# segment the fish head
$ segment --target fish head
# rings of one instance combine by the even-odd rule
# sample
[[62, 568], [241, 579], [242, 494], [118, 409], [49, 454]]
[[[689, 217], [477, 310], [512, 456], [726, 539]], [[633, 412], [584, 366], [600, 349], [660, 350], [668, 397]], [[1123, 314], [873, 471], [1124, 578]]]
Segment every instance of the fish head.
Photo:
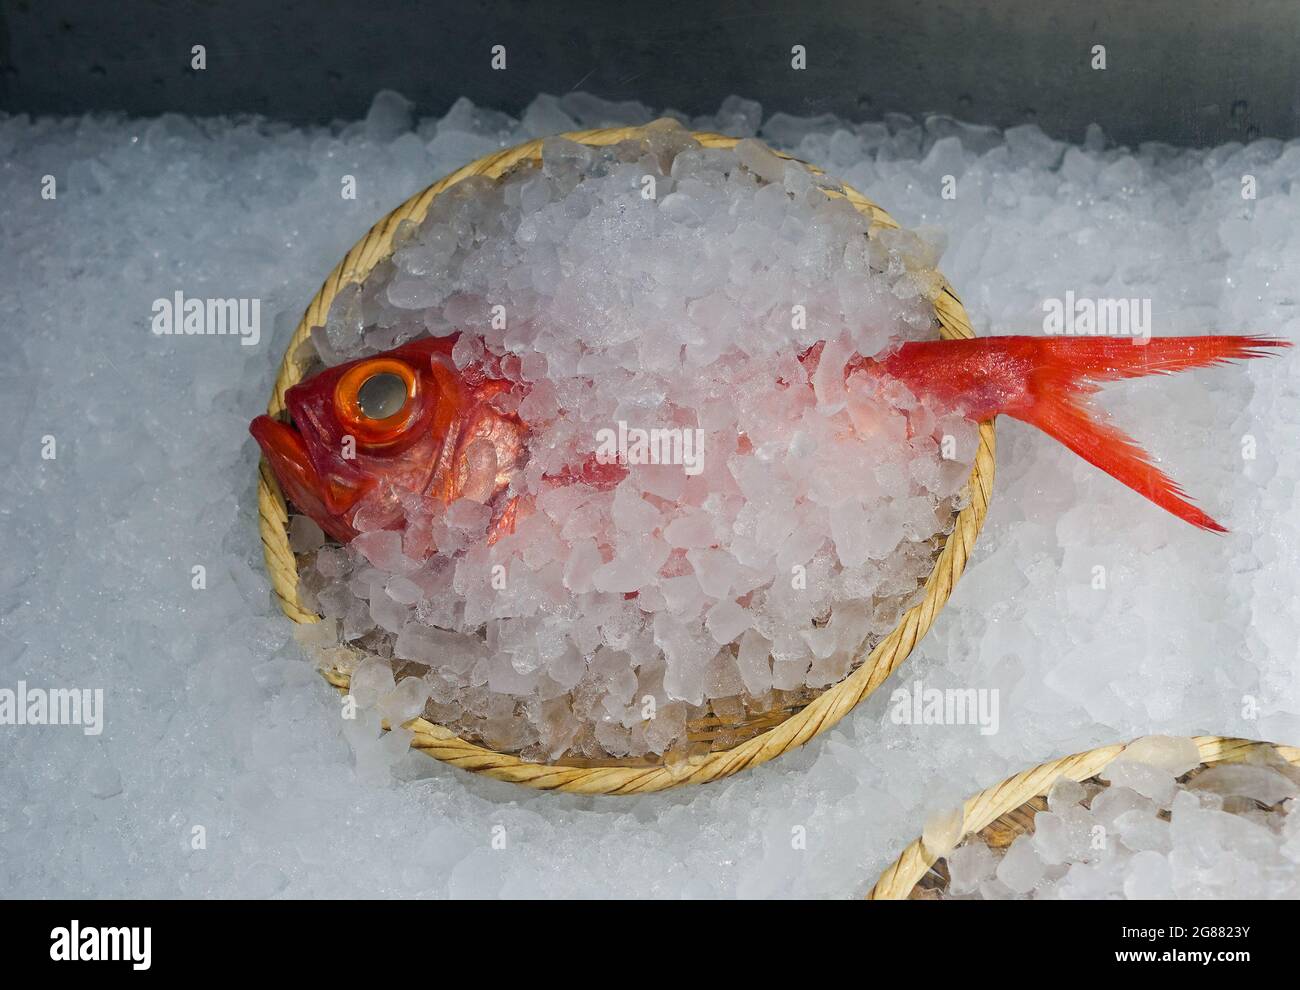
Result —
[[450, 358], [457, 336], [421, 339], [380, 354], [328, 368], [289, 389], [284, 396], [288, 422], [263, 414], [249, 425], [287, 500], [342, 543], [350, 540], [364, 529], [402, 528], [404, 497], [435, 497], [446, 503], [467, 494], [487, 503], [509, 480], [509, 473], [523, 453], [526, 428], [516, 417], [502, 415], [492, 407], [491, 398], [512, 386], [480, 363], [459, 370]]

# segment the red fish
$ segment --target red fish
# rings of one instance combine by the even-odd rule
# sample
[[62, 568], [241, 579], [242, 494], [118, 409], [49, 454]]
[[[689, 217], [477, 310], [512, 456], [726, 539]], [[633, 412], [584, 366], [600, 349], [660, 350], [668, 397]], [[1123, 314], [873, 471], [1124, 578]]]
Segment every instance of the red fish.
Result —
[[[464, 496], [494, 507], [490, 541], [510, 532], [531, 503], [506, 494], [512, 477], [525, 460], [529, 426], [496, 398], [518, 387], [491, 354], [459, 371], [450, 361], [456, 335], [418, 340], [383, 354], [327, 369], [288, 390], [285, 402], [292, 426], [264, 415], [249, 426], [289, 501], [335, 538], [346, 543], [362, 529], [400, 528], [404, 523], [403, 497], [431, 498], [446, 505]], [[979, 422], [1002, 413], [1029, 423], [1161, 507], [1199, 528], [1221, 532], [1225, 529], [1197, 507], [1131, 438], [1112, 426], [1094, 420], [1081, 400], [1097, 390], [1096, 382], [1170, 372], [1260, 356], [1290, 343], [1265, 336], [1219, 336], [1152, 338], [1144, 344], [1125, 338], [1065, 338], [1003, 337], [912, 342], [873, 358], [854, 356], [845, 367], [845, 381], [894, 379], [938, 408]], [[544, 481], [554, 484], [582, 483], [605, 489], [619, 482], [627, 468], [590, 459]], [[811, 379], [823, 349], [820, 343], [801, 356]]]
[[249, 425], [288, 500], [335, 538], [345, 543], [357, 535], [356, 516], [364, 512], [372, 517], [367, 529], [400, 526], [404, 515], [399, 496], [414, 493], [450, 502], [467, 495], [485, 503], [504, 490], [523, 453], [527, 427], [517, 417], [499, 412], [491, 399], [513, 388], [492, 358], [458, 371], [450, 359], [456, 336], [418, 340], [383, 354], [330, 368], [287, 390], [285, 402], [292, 426], [263, 415]]

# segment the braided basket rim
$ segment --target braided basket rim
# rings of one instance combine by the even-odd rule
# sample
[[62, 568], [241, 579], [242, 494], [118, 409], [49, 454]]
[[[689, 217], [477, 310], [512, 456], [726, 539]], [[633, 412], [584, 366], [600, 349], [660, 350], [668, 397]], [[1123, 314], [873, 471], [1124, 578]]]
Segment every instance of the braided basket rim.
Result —
[[[592, 794], [629, 794], [653, 792], [682, 784], [714, 781], [763, 763], [803, 744], [835, 724], [900, 666], [933, 623], [964, 569], [987, 514], [995, 473], [995, 432], [992, 420], [979, 424], [979, 443], [969, 481], [970, 502], [960, 511], [925, 584], [923, 599], [904, 613], [895, 627], [845, 679], [830, 687], [775, 726], [735, 746], [673, 764], [593, 766], [535, 763], [465, 741], [448, 729], [416, 717], [403, 726], [414, 733], [410, 747], [465, 770], [539, 789]], [[346, 284], [361, 280], [392, 251], [392, 237], [402, 220], [421, 221], [434, 197], [471, 175], [498, 179], [524, 161], [540, 162], [542, 138], [480, 157], [416, 194], [380, 219], [331, 271], [303, 314], [281, 360], [266, 412], [273, 417], [283, 415], [285, 391], [302, 379], [307, 366], [297, 358], [313, 326], [321, 325], [336, 294]], [[260, 532], [266, 566], [277, 601], [285, 615], [298, 624], [319, 621], [320, 616], [303, 606], [298, 597], [296, 560], [288, 544], [288, 507], [264, 458], [259, 463], [258, 502]], [[975, 337], [963, 305], [944, 278], [934, 304], [943, 339]], [[639, 136], [643, 127], [619, 127], [572, 132], [558, 136], [592, 146], [604, 146]], [[871, 221], [871, 230], [899, 227], [888, 212], [845, 185], [845, 198]], [[692, 132], [705, 148], [731, 148], [741, 139], [707, 132]], [[324, 677], [338, 688], [347, 686], [344, 676], [324, 670]]]
[[[1046, 795], [1056, 781], [1064, 777], [1080, 782], [1096, 776], [1138, 740], [1132, 740], [1076, 753], [1032, 767], [979, 792], [964, 802], [962, 830], [953, 848], [931, 849], [925, 844], [923, 836], [916, 839], [884, 871], [865, 897], [871, 900], [905, 900], [935, 863], [949, 854], [961, 841], [1037, 797]], [[1288, 762], [1300, 765], [1300, 748], [1269, 742], [1233, 737], [1204, 735], [1189, 737], [1200, 751], [1201, 767], [1245, 760], [1257, 749], [1271, 749]]]

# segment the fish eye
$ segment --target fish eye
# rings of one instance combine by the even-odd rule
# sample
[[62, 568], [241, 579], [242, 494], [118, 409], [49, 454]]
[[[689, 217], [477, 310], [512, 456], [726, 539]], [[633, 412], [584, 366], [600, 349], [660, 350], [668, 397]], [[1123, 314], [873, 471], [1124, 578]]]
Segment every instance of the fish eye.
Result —
[[360, 386], [357, 391], [356, 399], [359, 410], [367, 419], [376, 420], [386, 419], [400, 412], [408, 399], [408, 386], [406, 381], [397, 374], [387, 371], [381, 371], [369, 376]]
[[366, 447], [384, 447], [399, 441], [428, 408], [426, 392], [415, 369], [406, 362], [386, 356], [360, 360], [348, 367], [336, 383], [334, 393], [334, 409], [340, 424]]

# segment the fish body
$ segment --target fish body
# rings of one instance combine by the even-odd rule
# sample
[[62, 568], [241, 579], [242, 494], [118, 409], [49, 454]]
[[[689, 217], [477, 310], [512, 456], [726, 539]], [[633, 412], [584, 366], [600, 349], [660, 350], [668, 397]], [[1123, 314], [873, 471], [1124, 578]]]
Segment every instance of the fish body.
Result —
[[[465, 497], [493, 508], [489, 542], [509, 533], [532, 506], [530, 498], [507, 493], [513, 478], [526, 459], [529, 428], [499, 397], [520, 387], [492, 354], [458, 369], [451, 357], [458, 335], [418, 340], [382, 354], [330, 368], [289, 389], [284, 402], [293, 425], [259, 415], [249, 426], [288, 500], [335, 538], [346, 543], [363, 530], [403, 527], [411, 500], [429, 500], [444, 506]], [[1094, 417], [1084, 402], [1100, 382], [1173, 372], [1259, 356], [1290, 343], [1265, 336], [1154, 337], [1141, 344], [1125, 338], [1007, 336], [905, 343], [873, 357], [852, 356], [844, 367], [846, 388], [898, 382], [939, 409], [979, 422], [1003, 414], [1033, 425], [1156, 504], [1200, 529], [1222, 532], [1224, 528], [1196, 506], [1129, 436]], [[603, 489], [615, 486], [627, 471], [622, 465], [598, 463], [593, 457], [542, 479], [545, 485], [584, 484]], [[824, 348], [819, 344], [800, 355], [811, 385]]]

